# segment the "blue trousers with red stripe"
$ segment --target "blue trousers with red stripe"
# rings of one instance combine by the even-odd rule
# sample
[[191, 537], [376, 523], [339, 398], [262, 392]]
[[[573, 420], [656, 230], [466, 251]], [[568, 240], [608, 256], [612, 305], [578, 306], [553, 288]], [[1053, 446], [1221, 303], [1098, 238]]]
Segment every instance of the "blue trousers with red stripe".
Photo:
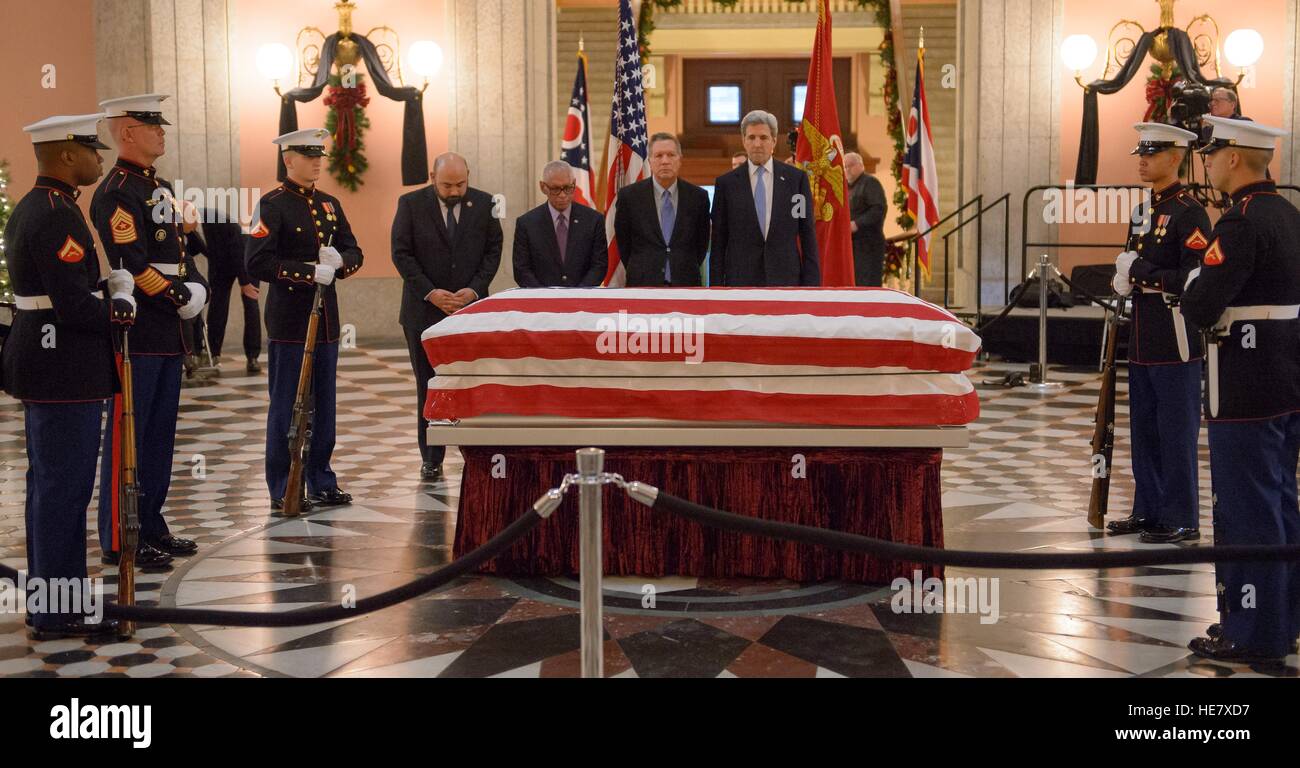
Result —
[[1197, 445], [1201, 418], [1201, 360], [1186, 363], [1148, 365], [1131, 363], [1128, 367], [1132, 464], [1135, 482], [1134, 516], [1155, 525], [1171, 528], [1199, 528], [1199, 506]]
[[[27, 458], [25, 511], [27, 575], [44, 579], [87, 579], [86, 521], [88, 507], [93, 493], [103, 403], [96, 401], [85, 403], [24, 403]], [[38, 628], [47, 628], [79, 617], [46, 612], [32, 614], [32, 624]]]
[[[137, 461], [137, 476], [140, 489], [138, 508], [141, 540], [147, 541], [167, 535], [169, 530], [162, 511], [170, 487], [182, 374], [182, 356], [132, 354]], [[109, 400], [107, 426], [105, 430], [102, 454], [99, 499], [99, 538], [102, 551], [117, 551], [114, 542], [114, 509], [117, 503], [117, 482], [120, 451], [116, 449], [119, 398]]]
[[[1208, 426], [1214, 499], [1215, 544], [1222, 545], [1300, 545], [1300, 507], [1297, 500], [1297, 460], [1300, 455], [1300, 413], [1272, 419], [1240, 422], [1210, 422]], [[1216, 570], [1224, 637], [1258, 653], [1279, 656], [1287, 655], [1290, 643], [1300, 634], [1300, 563], [1293, 562], [1219, 563]]]
[[[268, 367], [269, 403], [266, 436], [266, 479], [271, 497], [277, 499], [285, 497], [290, 461], [288, 435], [304, 353], [304, 345], [300, 343], [272, 341], [268, 345]], [[314, 349], [312, 380], [313, 408], [309, 453], [304, 473], [308, 494], [337, 488], [337, 477], [329, 465], [335, 445], [336, 375], [339, 347], [338, 342], [327, 343], [319, 342]]]

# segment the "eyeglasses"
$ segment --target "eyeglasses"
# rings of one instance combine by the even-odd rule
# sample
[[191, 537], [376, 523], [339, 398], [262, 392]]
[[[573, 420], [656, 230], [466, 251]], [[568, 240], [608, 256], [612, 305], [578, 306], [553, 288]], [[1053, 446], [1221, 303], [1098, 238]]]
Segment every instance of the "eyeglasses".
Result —
[[544, 183], [542, 185], [547, 194], [557, 196], [563, 194], [570, 195], [576, 190], [576, 185], [572, 183], [566, 186], [557, 187]]

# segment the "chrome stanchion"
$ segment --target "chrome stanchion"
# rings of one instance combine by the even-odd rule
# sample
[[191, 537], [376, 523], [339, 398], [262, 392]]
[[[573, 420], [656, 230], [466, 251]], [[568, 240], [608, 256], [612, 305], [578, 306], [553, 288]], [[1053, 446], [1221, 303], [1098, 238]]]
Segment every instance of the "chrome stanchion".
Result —
[[576, 451], [579, 492], [580, 585], [581, 677], [586, 678], [603, 678], [602, 529], [602, 492], [606, 479], [603, 475], [604, 450], [597, 448], [584, 448]]
[[1028, 389], [1041, 393], [1061, 390], [1064, 384], [1047, 380], [1047, 335], [1048, 281], [1052, 268], [1047, 254], [1043, 252], [1040, 256], [1036, 272], [1039, 282], [1039, 317], [1038, 322], [1039, 350], [1037, 366], [1031, 369], [1030, 381], [1025, 385]]

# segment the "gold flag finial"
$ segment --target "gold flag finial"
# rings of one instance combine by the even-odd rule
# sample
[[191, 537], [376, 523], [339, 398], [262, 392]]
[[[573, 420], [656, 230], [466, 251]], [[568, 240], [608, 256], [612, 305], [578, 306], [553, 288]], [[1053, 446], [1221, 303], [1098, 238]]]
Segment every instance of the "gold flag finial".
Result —
[[919, 31], [919, 39], [918, 48], [923, 50], [925, 48], [924, 35], [924, 27], [922, 26]]
[[584, 38], [582, 33], [580, 32], [578, 44], [578, 50], [580, 54], [584, 52]]

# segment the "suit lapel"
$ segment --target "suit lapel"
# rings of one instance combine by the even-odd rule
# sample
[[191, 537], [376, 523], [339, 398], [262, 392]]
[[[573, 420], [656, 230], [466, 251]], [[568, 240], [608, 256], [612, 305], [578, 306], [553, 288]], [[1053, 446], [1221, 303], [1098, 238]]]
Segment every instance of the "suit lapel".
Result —
[[745, 202], [744, 206], [746, 218], [751, 222], [759, 240], [765, 240], [761, 224], [758, 220], [755, 205], [754, 191], [750, 183], [750, 166], [748, 160], [737, 169], [737, 175], [742, 193], [742, 198]]
[[648, 202], [648, 206], [645, 210], [649, 211], [649, 217], [651, 220], [651, 227], [656, 236], [656, 238], [663, 246], [667, 247], [670, 243], [664, 241], [662, 230], [662, 224], [659, 212], [657, 199], [658, 191], [653, 180], [647, 180], [644, 193], [645, 202]]
[[544, 203], [540, 209], [541, 213], [540, 223], [546, 229], [549, 234], [543, 240], [548, 246], [552, 260], [563, 269], [563, 262], [559, 250], [555, 226], [555, 220], [552, 215], [549, 205]]
[[436, 193], [430, 188], [430, 197], [435, 227], [444, 243], [450, 248], [452, 244], [448, 236], [445, 220], [441, 203]]

